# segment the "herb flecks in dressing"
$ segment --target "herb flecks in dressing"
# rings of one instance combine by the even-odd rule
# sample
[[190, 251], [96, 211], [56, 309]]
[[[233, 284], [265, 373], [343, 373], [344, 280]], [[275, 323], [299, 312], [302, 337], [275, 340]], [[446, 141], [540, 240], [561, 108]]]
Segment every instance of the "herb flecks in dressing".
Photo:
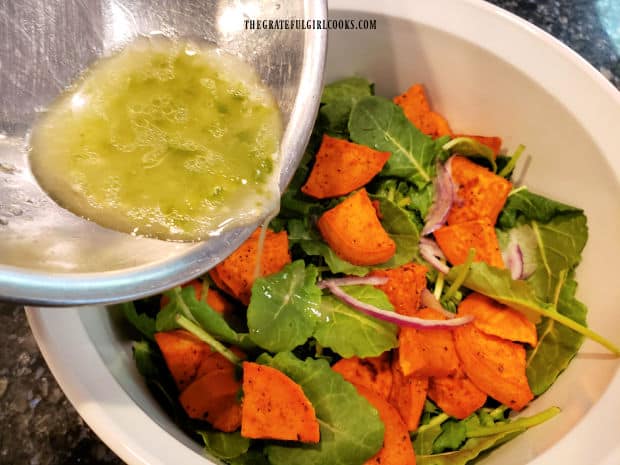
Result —
[[217, 49], [185, 41], [173, 41], [157, 38], [140, 38], [115, 55], [95, 63], [80, 80], [58, 99], [34, 128], [31, 139], [31, 161], [33, 172], [41, 185], [62, 207], [111, 229], [168, 240], [201, 240], [220, 233], [223, 229], [249, 223], [263, 217], [275, 208], [279, 197], [278, 182], [278, 153], [281, 130], [280, 114], [273, 98], [249, 65]]

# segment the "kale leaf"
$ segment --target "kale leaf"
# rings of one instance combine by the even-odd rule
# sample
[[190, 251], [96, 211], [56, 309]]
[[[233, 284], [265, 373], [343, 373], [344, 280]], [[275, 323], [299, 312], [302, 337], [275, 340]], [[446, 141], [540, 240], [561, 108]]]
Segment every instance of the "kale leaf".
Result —
[[252, 288], [252, 297], [247, 312], [247, 319], [251, 339], [259, 346], [271, 352], [278, 352], [289, 351], [304, 343], [313, 333], [320, 316], [321, 291], [316, 285], [317, 273], [316, 268], [312, 266], [306, 267], [301, 259], [285, 266], [280, 272], [256, 280]]
[[[314, 335], [319, 344], [332, 350], [345, 358], [354, 356], [363, 357], [373, 357], [398, 346], [397, 333], [397, 326], [366, 315], [350, 307], [331, 295], [323, 296], [320, 310], [323, 317], [318, 324]], [[371, 286], [346, 286], [346, 292], [353, 297], [361, 301], [385, 310], [394, 310], [385, 293]]]
[[547, 223], [560, 214], [573, 213], [583, 213], [581, 209], [555, 201], [540, 195], [533, 193], [526, 189], [512, 193], [508, 198], [498, 219], [498, 226], [505, 230], [514, 227], [517, 223], [517, 217], [523, 216], [530, 220], [536, 221], [542, 223]]
[[223, 316], [212, 308], [205, 302], [196, 298], [195, 292], [192, 286], [176, 287], [164, 293], [170, 299], [165, 307], [158, 313], [156, 321], [156, 327], [157, 331], [168, 331], [179, 327], [175, 319], [178, 314], [182, 315], [200, 326], [208, 333], [215, 338], [221, 341], [239, 346], [249, 350], [255, 347], [248, 334], [242, 333], [238, 333], [232, 329]]
[[371, 96], [361, 98], [354, 106], [350, 116], [348, 125], [351, 139], [355, 142], [377, 150], [390, 152], [391, 156], [381, 172], [381, 176], [392, 176], [410, 181], [420, 189], [431, 182], [435, 174], [435, 162], [443, 152], [441, 145], [443, 140], [438, 142], [424, 134], [411, 123], [404, 114], [401, 108], [389, 100], [381, 97]]
[[319, 111], [317, 126], [319, 129], [331, 136], [344, 138], [348, 138], [348, 130], [347, 126], [351, 111], [354, 105], [360, 98], [373, 95], [373, 85], [367, 80], [360, 77], [350, 77], [335, 82], [325, 86], [321, 99], [321, 107]]

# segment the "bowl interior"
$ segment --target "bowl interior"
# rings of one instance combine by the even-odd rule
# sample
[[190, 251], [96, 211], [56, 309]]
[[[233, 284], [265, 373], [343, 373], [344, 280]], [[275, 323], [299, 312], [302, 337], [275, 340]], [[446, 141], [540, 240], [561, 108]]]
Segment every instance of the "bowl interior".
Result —
[[[534, 191], [583, 208], [588, 216], [590, 236], [577, 277], [580, 284], [578, 295], [589, 307], [588, 325], [611, 339], [620, 334], [620, 319], [614, 318], [620, 292], [615, 280], [614, 265], [620, 261], [620, 245], [615, 236], [620, 228], [620, 188], [618, 155], [590, 129], [590, 125], [580, 113], [578, 103], [562, 101], [556, 89], [547, 85], [545, 63], [540, 62], [540, 73], [525, 71], [497, 52], [497, 45], [468, 39], [448, 27], [442, 29], [414, 20], [414, 11], [407, 11], [401, 5], [400, 14], [378, 14], [369, 5], [367, 13], [343, 9], [330, 11], [330, 18], [358, 18], [366, 16], [377, 21], [377, 31], [330, 31], [326, 82], [356, 74], [376, 82], [376, 93], [388, 97], [398, 94], [417, 81], [425, 84], [434, 108], [446, 117], [455, 131], [502, 136], [509, 151], [522, 142], [531, 156], [520, 164], [516, 178]], [[619, 362], [604, 355], [605, 349], [586, 341], [580, 353], [551, 389], [526, 409], [527, 416], [555, 404], [563, 410], [560, 416], [519, 437], [481, 462], [487, 465], [522, 465], [526, 463], [554, 463], [543, 459], [550, 449], [558, 449], [566, 464], [584, 463], [580, 457], [589, 457], [588, 463], [599, 463], [607, 449], [567, 443], [565, 437], [589, 412], [612, 382], [617, 390]], [[184, 446], [200, 451], [170, 420], [147, 391], [134, 366], [129, 347], [129, 339], [117, 314], [89, 308], [76, 312], [87, 335], [115, 381], [150, 418], [161, 427], [161, 435], [173, 435]], [[464, 3], [467, 14], [492, 18], [500, 25], [508, 25], [509, 20], [489, 10]], [[589, 80], [583, 64], [577, 62], [572, 65], [580, 79]], [[537, 39], [542, 49], [556, 47], [544, 36]], [[517, 40], [521, 37], [506, 28], [507, 40]], [[592, 436], [596, 422], [583, 422]], [[595, 81], [586, 84], [597, 90], [601, 84]], [[535, 34], [522, 28], [520, 34]], [[464, 22], [478, 18], [464, 17]], [[576, 61], [568, 54], [564, 59]]]

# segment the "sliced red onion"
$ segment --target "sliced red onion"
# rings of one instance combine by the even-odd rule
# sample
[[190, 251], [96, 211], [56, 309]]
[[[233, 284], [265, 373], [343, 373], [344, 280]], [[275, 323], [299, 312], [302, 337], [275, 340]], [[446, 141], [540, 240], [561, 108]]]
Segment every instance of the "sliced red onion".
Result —
[[445, 316], [450, 319], [455, 318], [455, 314], [443, 308], [441, 304], [434, 295], [434, 294], [427, 289], [423, 289], [421, 296], [421, 302], [422, 306], [436, 310], [440, 312]]
[[345, 292], [338, 286], [332, 283], [328, 282], [326, 286], [334, 296], [349, 306], [363, 313], [378, 319], [404, 327], [410, 327], [418, 329], [449, 329], [458, 327], [467, 324], [473, 320], [473, 316], [469, 315], [462, 317], [454, 318], [447, 320], [430, 320], [414, 317], [402, 315], [395, 312], [383, 310], [369, 304], [359, 301]]
[[449, 176], [452, 182], [453, 190], [453, 205], [460, 207], [462, 207], [465, 201], [459, 196], [458, 191], [458, 186], [454, 182], [452, 175], [452, 160], [454, 159], [454, 155], [446, 161], [445, 166]]
[[505, 246], [502, 250], [502, 256], [507, 269], [511, 270], [511, 276], [515, 279], [526, 279], [532, 275], [536, 270], [538, 261], [538, 240], [533, 228], [527, 224], [514, 227], [508, 231], [508, 239]]
[[517, 242], [510, 242], [504, 252], [503, 257], [506, 267], [510, 270], [512, 279], [517, 280], [524, 279], [524, 265], [523, 254], [521, 248]]
[[434, 198], [427, 217], [425, 226], [422, 230], [422, 235], [425, 236], [430, 234], [445, 224], [448, 215], [454, 200], [455, 193], [455, 189], [451, 174], [451, 157], [444, 165], [438, 163], [437, 170], [437, 175], [433, 181], [434, 187]]
[[384, 276], [371, 276], [359, 277], [351, 276], [349, 277], [339, 278], [335, 278], [324, 280], [318, 281], [317, 286], [321, 289], [325, 289], [331, 283], [337, 286], [362, 285], [383, 285], [388, 281], [388, 277]]
[[459, 196], [457, 191], [455, 191], [453, 202], [453, 206], [454, 205], [458, 207], [462, 207], [464, 204], [465, 203], [462, 197]]
[[432, 266], [440, 272], [446, 275], [449, 271], [449, 267], [443, 262], [441, 260], [445, 260], [445, 256], [437, 244], [434, 240], [428, 238], [422, 237], [419, 244], [419, 248], [421, 256]]
[[422, 306], [438, 310], [442, 310], [443, 308], [432, 292], [425, 288], [421, 294], [421, 302]]

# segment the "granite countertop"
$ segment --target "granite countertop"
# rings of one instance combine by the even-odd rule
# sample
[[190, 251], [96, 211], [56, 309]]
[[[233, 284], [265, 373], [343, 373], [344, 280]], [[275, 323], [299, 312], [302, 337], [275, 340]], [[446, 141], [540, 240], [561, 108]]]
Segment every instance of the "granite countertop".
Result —
[[[124, 463], [103, 444], [78, 415], [59, 388], [41, 355], [27, 323], [23, 308], [0, 303], [0, 465], [73, 465], [82, 463], [93, 465], [116, 465]], [[616, 86], [620, 89], [620, 2], [616, 0], [490, 0], [494, 4], [500, 6], [528, 20], [547, 31], [571, 47], [591, 63]]]

